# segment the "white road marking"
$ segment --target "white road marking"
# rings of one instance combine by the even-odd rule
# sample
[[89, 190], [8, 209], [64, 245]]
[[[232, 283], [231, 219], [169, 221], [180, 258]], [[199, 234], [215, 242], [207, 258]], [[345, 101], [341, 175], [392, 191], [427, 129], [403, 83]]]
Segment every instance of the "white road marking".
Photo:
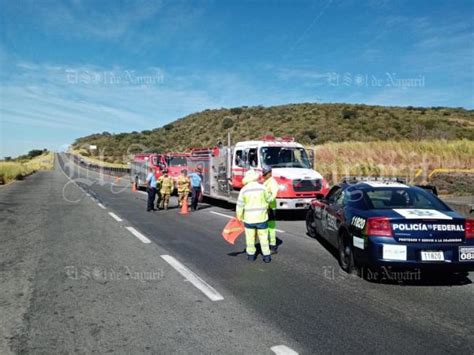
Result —
[[118, 222], [121, 222], [122, 220], [121, 218], [112, 212], [109, 212], [109, 215], [113, 218]]
[[[66, 174], [63, 168], [59, 162], [58, 161], [59, 168], [60, 170], [66, 178], [82, 191], [85, 194], [89, 196], [90, 196], [86, 190], [85, 190], [78, 184]], [[81, 200], [79, 200], [75, 202], [79, 202]], [[63, 191], [64, 193], [64, 189], [63, 187]], [[64, 196], [63, 197], [64, 199]]]
[[[231, 216], [217, 212], [213, 211], [209, 211], [210, 213], [224, 217], [229, 218], [229, 219], [234, 217], [235, 216]], [[278, 232], [281, 233], [285, 233], [285, 231], [278, 229], [274, 229]]]
[[230, 218], [234, 217], [232, 216], [231, 216], [217, 212], [213, 211], [209, 211], [210, 213], [221, 216], [231, 219]]
[[280, 355], [298, 355], [298, 353], [290, 348], [284, 345], [279, 345], [271, 347], [271, 349], [275, 354]]
[[202, 292], [212, 301], [219, 301], [225, 298], [219, 293], [211, 286], [208, 284], [197, 275], [173, 257], [169, 255], [161, 255], [161, 257], [177, 271]]
[[146, 237], [134, 228], [132, 227], [126, 227], [126, 229], [139, 239], [141, 241], [144, 243], [151, 243], [151, 241]]
[[102, 203], [97, 203], [98, 206], [103, 209], [107, 209], [106, 208]]

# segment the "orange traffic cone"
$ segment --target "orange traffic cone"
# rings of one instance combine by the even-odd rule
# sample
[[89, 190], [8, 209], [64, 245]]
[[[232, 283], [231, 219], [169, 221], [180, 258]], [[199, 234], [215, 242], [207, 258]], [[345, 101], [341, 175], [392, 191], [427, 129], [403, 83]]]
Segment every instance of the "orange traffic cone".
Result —
[[181, 208], [180, 214], [189, 214], [188, 203], [187, 198], [185, 198], [183, 202], [183, 204]]
[[135, 182], [133, 182], [132, 185], [132, 192], [136, 192], [137, 191]]
[[115, 179], [115, 183], [119, 183], [120, 181], [120, 177], [117, 176]]

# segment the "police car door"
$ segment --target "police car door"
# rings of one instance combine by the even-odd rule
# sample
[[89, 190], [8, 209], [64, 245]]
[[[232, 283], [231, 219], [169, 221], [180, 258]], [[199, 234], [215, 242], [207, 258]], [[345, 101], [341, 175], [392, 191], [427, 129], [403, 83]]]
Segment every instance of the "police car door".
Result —
[[325, 210], [324, 215], [323, 223], [325, 224], [324, 228], [326, 231], [327, 239], [333, 246], [337, 247], [338, 231], [340, 225], [342, 221], [343, 215], [343, 191], [340, 187], [332, 192], [330, 196], [328, 193], [328, 204]]

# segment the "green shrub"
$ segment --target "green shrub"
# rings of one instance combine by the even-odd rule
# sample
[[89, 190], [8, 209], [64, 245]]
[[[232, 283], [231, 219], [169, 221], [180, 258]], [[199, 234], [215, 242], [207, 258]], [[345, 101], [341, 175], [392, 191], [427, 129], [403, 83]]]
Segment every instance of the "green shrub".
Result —
[[234, 107], [236, 108], [231, 108], [230, 111], [232, 115], [240, 115], [243, 111], [243, 109], [239, 107]]
[[234, 121], [229, 117], [225, 117], [221, 125], [222, 129], [226, 130], [234, 126]]
[[357, 118], [357, 111], [348, 109], [343, 109], [341, 113], [341, 117], [344, 119], [352, 119]]

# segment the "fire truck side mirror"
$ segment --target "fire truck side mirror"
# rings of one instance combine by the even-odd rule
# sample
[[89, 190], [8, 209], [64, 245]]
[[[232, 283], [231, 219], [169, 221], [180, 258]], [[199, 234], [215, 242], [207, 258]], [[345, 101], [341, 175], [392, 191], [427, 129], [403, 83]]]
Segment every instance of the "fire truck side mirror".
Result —
[[310, 167], [313, 168], [314, 168], [315, 153], [313, 149], [309, 149], [309, 159]]

